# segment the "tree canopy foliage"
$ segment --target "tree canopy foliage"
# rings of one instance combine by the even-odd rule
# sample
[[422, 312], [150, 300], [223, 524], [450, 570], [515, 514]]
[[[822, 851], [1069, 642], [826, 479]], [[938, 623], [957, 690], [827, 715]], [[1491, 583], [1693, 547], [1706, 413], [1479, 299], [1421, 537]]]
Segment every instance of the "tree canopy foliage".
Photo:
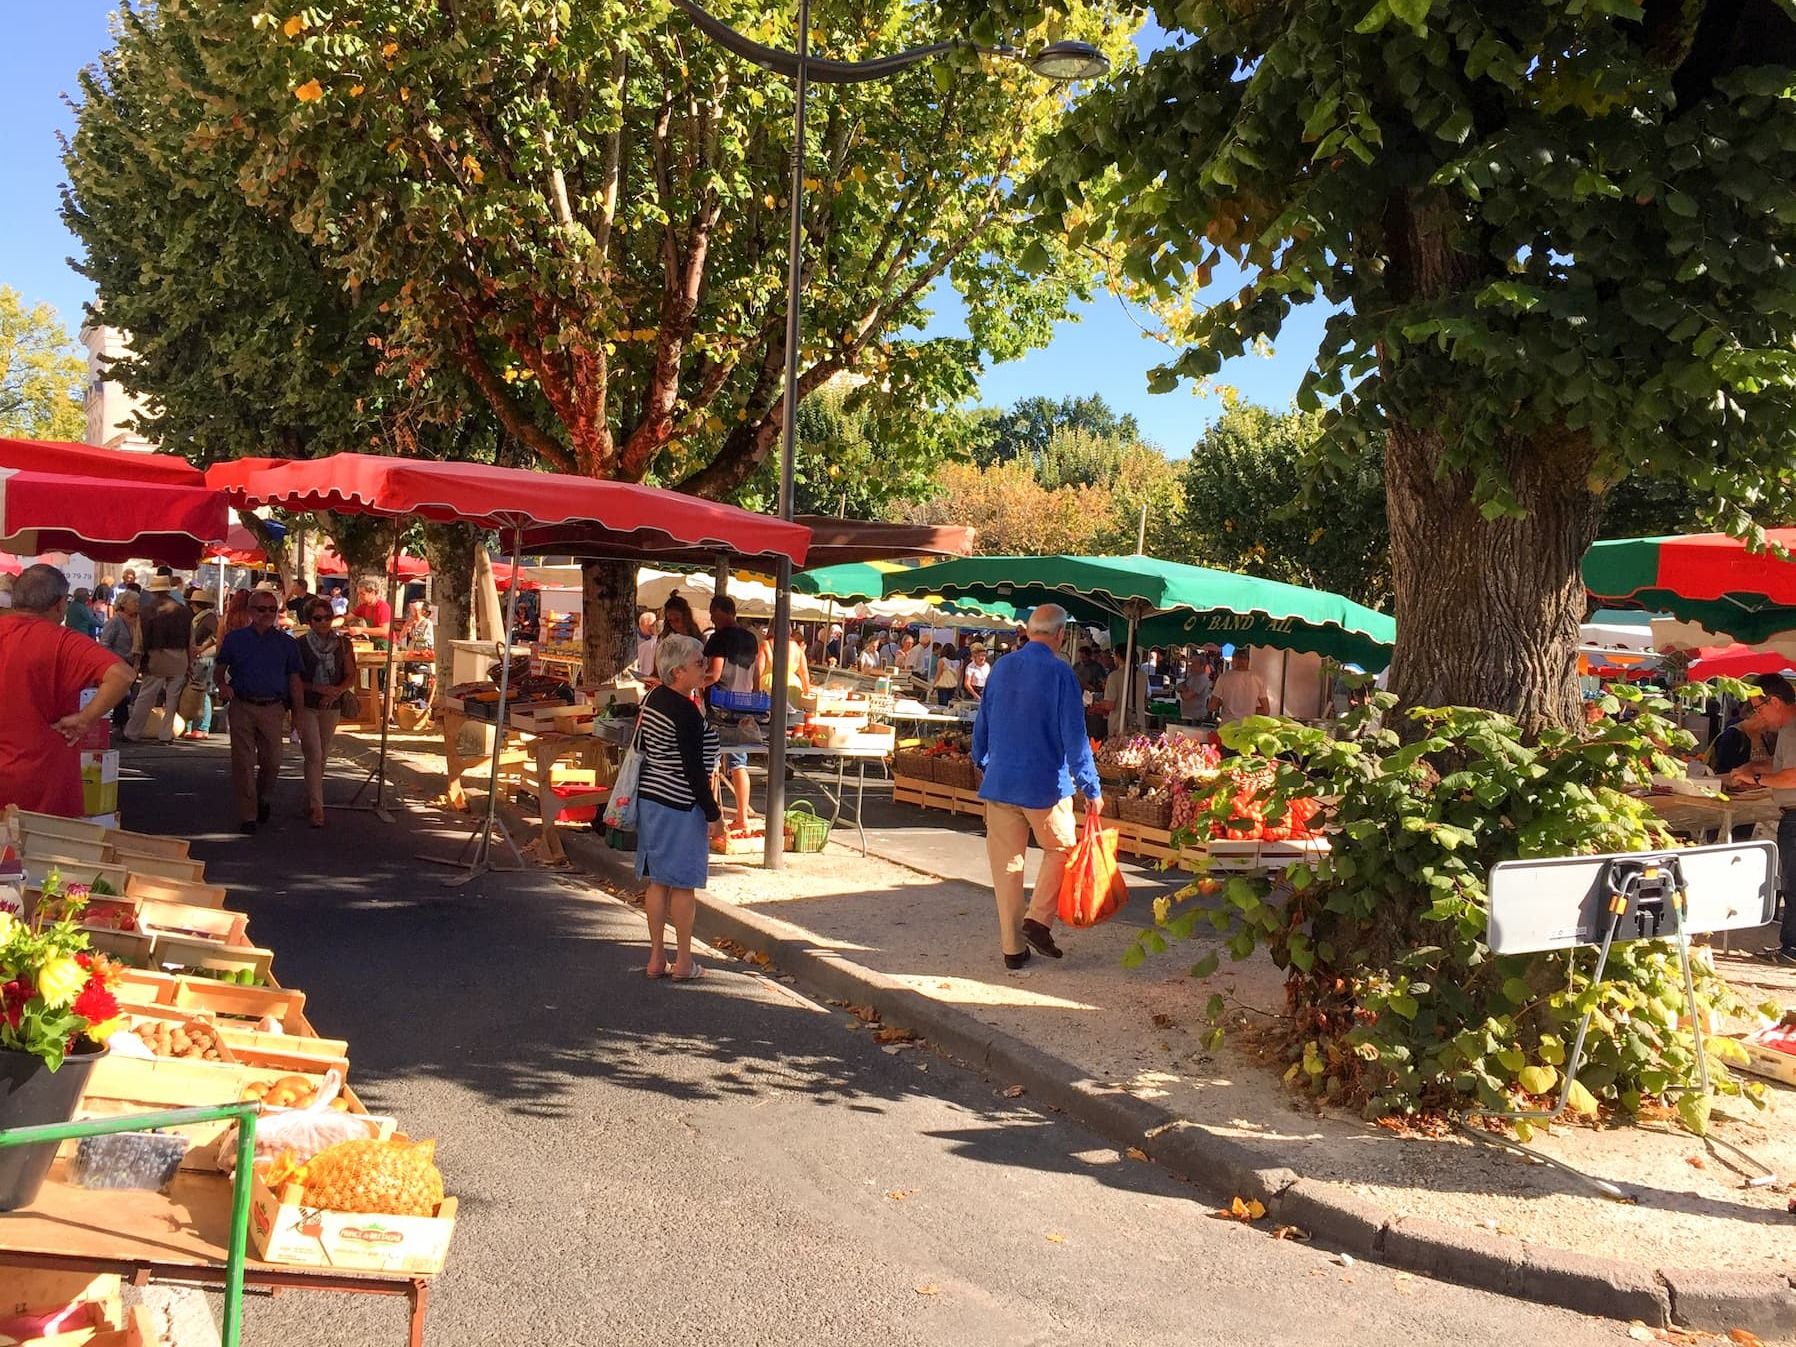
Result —
[[19, 291], [0, 284], [0, 437], [81, 441], [85, 436], [86, 419], [82, 397], [86, 376], [85, 360], [75, 349], [69, 333], [54, 309], [46, 303], [27, 306]]
[[[1171, 313], [1185, 351], [1153, 376], [1158, 389], [1215, 373], [1221, 362], [1278, 333], [1295, 306], [1326, 299], [1339, 306], [1298, 402], [1308, 411], [1330, 404], [1314, 457], [1348, 473], [1368, 454], [1385, 458], [1400, 639], [1392, 686], [1412, 704], [1471, 703], [1512, 711], [1529, 727], [1573, 719], [1578, 559], [1598, 528], [1600, 495], [1631, 472], [1696, 483], [1721, 522], [1745, 530], [1753, 507], [1786, 493], [1796, 471], [1796, 268], [1787, 264], [1796, 218], [1796, 23], [1779, 4], [1540, 0], [1496, 7], [1463, 0], [1289, 0], [1250, 6], [1164, 0], [1154, 11], [1170, 42], [1085, 100], [1036, 179], [1037, 204], [1052, 231], [1110, 250], [1118, 276]], [[1232, 297], [1203, 293], [1225, 258], [1245, 269], [1248, 283]], [[1487, 564], [1492, 554], [1511, 559], [1500, 587]], [[999, 5], [996, 21], [1036, 5]]]

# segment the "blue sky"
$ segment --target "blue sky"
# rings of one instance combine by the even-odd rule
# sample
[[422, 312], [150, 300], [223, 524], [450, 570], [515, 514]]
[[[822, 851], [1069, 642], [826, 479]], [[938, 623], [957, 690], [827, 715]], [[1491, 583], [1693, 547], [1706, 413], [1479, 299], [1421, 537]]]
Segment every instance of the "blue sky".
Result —
[[[111, 0], [6, 0], [7, 37], [0, 49], [0, 183], [0, 283], [18, 289], [29, 302], [51, 302], [73, 332], [92, 288], [65, 263], [77, 246], [60, 221], [58, 188], [63, 178], [55, 133], [70, 129], [73, 120], [61, 97], [75, 88], [77, 72], [108, 44]], [[1146, 371], [1165, 356], [1165, 348], [1141, 334], [1146, 315], [1130, 315], [1119, 300], [1105, 294], [1079, 310], [1077, 320], [1062, 324], [1050, 346], [988, 371], [982, 385], [983, 401], [1006, 406], [1022, 396], [1103, 394], [1115, 407], [1135, 414], [1148, 437], [1173, 454], [1182, 454], [1222, 408], [1217, 397], [1194, 394], [1189, 388], [1158, 396], [1146, 393]], [[1227, 364], [1217, 382], [1234, 386], [1251, 400], [1283, 407], [1313, 358], [1326, 314], [1318, 305], [1303, 309], [1271, 357], [1247, 356]], [[955, 304], [938, 304], [937, 332], [957, 330]], [[1215, 289], [1226, 297], [1240, 284], [1219, 278]]]

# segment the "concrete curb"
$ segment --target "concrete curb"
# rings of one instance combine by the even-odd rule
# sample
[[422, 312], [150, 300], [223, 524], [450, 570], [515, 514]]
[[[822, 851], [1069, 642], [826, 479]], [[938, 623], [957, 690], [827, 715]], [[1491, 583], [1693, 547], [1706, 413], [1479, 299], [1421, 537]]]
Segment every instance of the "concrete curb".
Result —
[[[1660, 1267], [1545, 1247], [1415, 1217], [1399, 1217], [1379, 1206], [1277, 1166], [1231, 1139], [1117, 1088], [1082, 1077], [1078, 1067], [821, 945], [789, 923], [698, 894], [697, 934], [709, 942], [723, 937], [762, 954], [818, 995], [873, 1007], [886, 1022], [911, 1031], [1005, 1085], [1022, 1085], [1033, 1103], [1057, 1110], [1123, 1148], [1135, 1147], [1175, 1174], [1225, 1201], [1237, 1195], [1263, 1201], [1273, 1222], [1298, 1226], [1331, 1246], [1438, 1279], [1591, 1315], [1718, 1332], [1738, 1327], [1768, 1338], [1796, 1334], [1796, 1284], [1788, 1274]], [[570, 833], [563, 838], [570, 857], [608, 888], [639, 893], [633, 860], [589, 834]], [[401, 773], [428, 786], [409, 765], [390, 761], [389, 779]]]

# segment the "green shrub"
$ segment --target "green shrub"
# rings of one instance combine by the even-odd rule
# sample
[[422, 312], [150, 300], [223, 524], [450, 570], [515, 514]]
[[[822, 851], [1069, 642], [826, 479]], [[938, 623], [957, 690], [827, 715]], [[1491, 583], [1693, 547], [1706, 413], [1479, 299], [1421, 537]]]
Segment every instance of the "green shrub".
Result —
[[[1127, 954], [1131, 965], [1208, 925], [1227, 936], [1230, 955], [1244, 960], [1262, 945], [1287, 976], [1290, 1082], [1371, 1117], [1434, 1111], [1469, 1112], [1507, 1110], [1556, 1093], [1579, 1016], [1595, 1010], [1571, 1103], [1577, 1113], [1638, 1112], [1645, 1100], [1671, 1104], [1694, 1131], [1706, 1127], [1709, 1099], [1686, 1090], [1698, 1081], [1694, 1039], [1679, 1023], [1686, 1001], [1675, 949], [1666, 941], [1617, 943], [1601, 983], [1592, 983], [1595, 949], [1497, 957], [1487, 948], [1487, 873], [1509, 859], [1661, 848], [1676, 845], [1647, 804], [1624, 791], [1684, 770], [1674, 753], [1694, 746], [1658, 697], [1622, 686], [1602, 701], [1603, 717], [1579, 735], [1551, 730], [1532, 742], [1506, 717], [1468, 708], [1412, 709], [1399, 734], [1379, 723], [1392, 715], [1393, 698], [1380, 696], [1352, 715], [1340, 736], [1279, 719], [1252, 717], [1221, 734], [1246, 773], [1261, 772], [1265, 815], [1276, 820], [1295, 797], [1316, 796], [1325, 801], [1333, 850], [1316, 864], [1294, 866], [1282, 876], [1209, 877], [1190, 832], [1177, 839], [1200, 877], [1177, 896], [1156, 905], [1156, 923]], [[1728, 1040], [1707, 1036], [1711, 1080], [1724, 1093], [1758, 1096], [1760, 1088], [1735, 1081], [1723, 1064], [1744, 1057]], [[1699, 964], [1695, 983], [1703, 1008], [1736, 1015], [1746, 1010], [1722, 980]], [[1238, 807], [1228, 775], [1204, 796], [1202, 820], [1225, 827]], [[1221, 1036], [1222, 997], [1210, 998], [1213, 1041]], [[1214, 952], [1191, 971], [1204, 977], [1218, 966]]]

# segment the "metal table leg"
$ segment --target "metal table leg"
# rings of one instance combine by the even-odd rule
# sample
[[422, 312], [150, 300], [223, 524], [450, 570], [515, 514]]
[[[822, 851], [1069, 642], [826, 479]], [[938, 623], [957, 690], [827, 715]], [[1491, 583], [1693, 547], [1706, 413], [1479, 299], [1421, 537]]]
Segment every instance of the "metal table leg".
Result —
[[428, 1281], [421, 1279], [412, 1279], [408, 1298], [411, 1305], [409, 1347], [424, 1347], [425, 1317], [428, 1309], [430, 1288]]
[[864, 825], [864, 798], [867, 758], [858, 758], [858, 777], [856, 797], [855, 820], [860, 841], [860, 848], [864, 859], [868, 854], [868, 845]]

